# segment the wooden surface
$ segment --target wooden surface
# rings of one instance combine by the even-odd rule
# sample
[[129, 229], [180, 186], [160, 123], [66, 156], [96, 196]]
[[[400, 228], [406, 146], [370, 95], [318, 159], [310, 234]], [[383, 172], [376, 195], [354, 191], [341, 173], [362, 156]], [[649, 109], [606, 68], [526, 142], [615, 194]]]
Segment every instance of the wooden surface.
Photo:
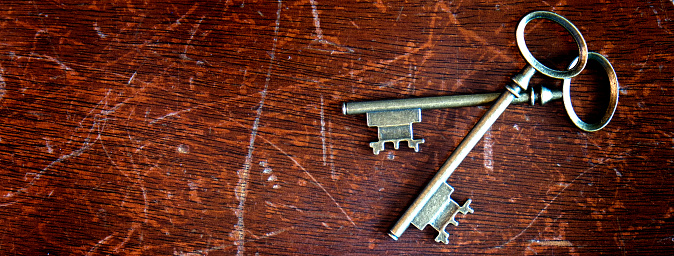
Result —
[[[169, 1], [25, 1], [11, 0], [0, 3], [0, 164], [0, 255], [133, 255], [406, 254], [595, 255], [668, 255], [674, 252], [674, 126], [673, 119], [674, 4], [670, 1], [339, 1]], [[520, 18], [532, 10], [552, 10], [570, 19], [582, 32], [591, 51], [599, 52], [612, 62], [620, 82], [620, 102], [612, 122], [598, 133], [581, 132], [568, 120], [561, 101], [542, 106], [512, 105], [447, 181], [456, 189], [452, 197], [460, 203], [470, 198], [476, 213], [456, 216], [461, 225], [448, 227], [450, 245], [434, 243], [435, 231], [429, 227], [422, 231], [412, 227], [396, 242], [385, 234], [488, 107], [432, 110], [423, 111], [423, 122], [415, 125], [415, 136], [426, 140], [417, 154], [404, 146], [373, 155], [368, 143], [377, 139], [376, 128], [366, 127], [364, 115], [345, 116], [341, 112], [342, 102], [503, 91], [506, 84], [525, 64], [516, 46], [514, 32]], [[570, 36], [551, 22], [534, 21], [527, 28], [528, 41], [538, 57], [561, 68], [575, 56]], [[573, 95], [585, 118], [595, 118], [607, 90], [606, 81], [595, 64], [573, 81]], [[531, 83], [559, 88], [562, 81], [538, 78]]]

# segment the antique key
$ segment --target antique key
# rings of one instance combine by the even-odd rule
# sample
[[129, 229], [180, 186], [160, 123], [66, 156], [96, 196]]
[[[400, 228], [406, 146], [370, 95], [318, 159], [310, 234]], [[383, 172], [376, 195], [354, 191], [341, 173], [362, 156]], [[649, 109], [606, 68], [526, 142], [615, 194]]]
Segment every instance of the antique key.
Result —
[[[344, 114], [361, 114], [365, 113], [367, 118], [367, 124], [369, 127], [378, 126], [378, 141], [369, 143], [375, 155], [378, 155], [385, 147], [385, 142], [393, 142], [394, 149], [398, 149], [400, 141], [406, 141], [409, 148], [414, 148], [417, 153], [419, 150], [419, 144], [424, 143], [424, 139], [413, 139], [413, 123], [421, 122], [421, 109], [428, 109], [451, 108], [482, 105], [493, 102], [499, 97], [500, 93], [487, 93], [483, 94], [461, 95], [387, 100], [343, 103], [342, 109]], [[537, 103], [542, 105], [548, 102], [562, 98], [562, 90], [551, 90], [540, 85], [536, 90], [530, 88], [529, 93], [520, 95], [520, 97], [514, 99], [512, 103], [529, 103], [533, 105]]]
[[[574, 124], [585, 131], [596, 131], [604, 127], [610, 120], [617, 106], [618, 94], [618, 81], [614, 70], [606, 58], [596, 53], [588, 53], [586, 44], [582, 36], [576, 27], [562, 16], [549, 12], [538, 11], [527, 14], [519, 23], [516, 34], [518, 46], [525, 59], [529, 64], [519, 74], [512, 78], [514, 83], [506, 86], [506, 90], [497, 100], [462, 141], [426, 187], [389, 232], [390, 236], [396, 241], [408, 227], [410, 223], [422, 230], [428, 224], [440, 232], [435, 241], [448, 244], [448, 235], [444, 229], [449, 224], [459, 225], [453, 218], [459, 212], [465, 214], [474, 211], [469, 207], [470, 199], [461, 207], [449, 197], [453, 189], [445, 182], [449, 177], [491, 126], [512, 102], [516, 99], [523, 96], [519, 93], [528, 88], [530, 79], [536, 71], [553, 78], [564, 79], [562, 95], [566, 110]], [[579, 57], [572, 62], [568, 70], [564, 71], [553, 70], [543, 65], [534, 58], [528, 50], [524, 41], [524, 28], [529, 21], [539, 18], [543, 18], [551, 20], [559, 24], [571, 33], [579, 49]], [[579, 120], [573, 109], [570, 98], [570, 79], [580, 73], [584, 68], [588, 59], [597, 60], [608, 74], [611, 90], [608, 107], [602, 119], [597, 123], [589, 124]]]

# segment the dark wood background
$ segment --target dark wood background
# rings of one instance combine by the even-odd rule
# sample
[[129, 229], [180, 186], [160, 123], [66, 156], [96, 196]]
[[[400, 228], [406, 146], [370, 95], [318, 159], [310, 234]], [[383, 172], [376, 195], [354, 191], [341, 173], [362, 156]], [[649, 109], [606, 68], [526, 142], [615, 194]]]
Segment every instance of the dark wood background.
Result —
[[[193, 2], [176, 0], [46, 1], [8, 0], [0, 4], [0, 255], [126, 255], [413, 254], [590, 255], [603, 253], [614, 255], [672, 254], [674, 250], [674, 130], [673, 117], [674, 3], [668, 0], [638, 1], [553, 0], [549, 1], [254, 1], [229, 0]], [[385, 234], [488, 107], [423, 111], [423, 122], [415, 125], [416, 137], [426, 140], [417, 154], [404, 146], [373, 155], [368, 143], [376, 140], [376, 129], [367, 127], [364, 115], [346, 116], [341, 113], [342, 102], [503, 91], [508, 79], [526, 65], [516, 46], [514, 32], [520, 17], [533, 10], [555, 11], [571, 20], [583, 34], [591, 51], [599, 52], [612, 62], [620, 80], [620, 102], [611, 124], [596, 133], [581, 132], [568, 120], [561, 101], [542, 106], [512, 105], [447, 181], [456, 189], [452, 197], [460, 203], [472, 198], [475, 213], [457, 217], [460, 226], [449, 226], [450, 245], [434, 243], [435, 231], [411, 228], [396, 242]], [[577, 54], [569, 36], [556, 24], [538, 20], [527, 26], [527, 37], [536, 56], [561, 69]], [[573, 96], [584, 118], [597, 119], [592, 107], [605, 106], [606, 80], [595, 64], [574, 81]], [[532, 83], [560, 88], [560, 80], [536, 78]]]

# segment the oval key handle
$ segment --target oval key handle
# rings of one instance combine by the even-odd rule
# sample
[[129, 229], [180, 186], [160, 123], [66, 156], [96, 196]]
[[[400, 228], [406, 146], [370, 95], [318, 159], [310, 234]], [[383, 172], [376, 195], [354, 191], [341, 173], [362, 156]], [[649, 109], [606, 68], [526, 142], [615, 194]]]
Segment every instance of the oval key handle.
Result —
[[[519, 50], [528, 64], [538, 71], [547, 76], [559, 79], [566, 79], [571, 78], [579, 74], [584, 68], [587, 62], [588, 56], [588, 51], [586, 42], [577, 27], [564, 17], [555, 13], [546, 11], [534, 11], [524, 16], [519, 23], [516, 32], [516, 39]], [[527, 24], [531, 21], [538, 18], [542, 18], [550, 20], [564, 27], [571, 35], [578, 47], [579, 53], [579, 61], [572, 63], [568, 70], [562, 71], [549, 68], [541, 63], [532, 55], [527, 46], [524, 37], [524, 31]]]
[[[608, 106], [602, 118], [597, 123], [587, 123], [580, 119], [574, 110], [571, 100], [570, 90], [571, 78], [564, 79], [562, 91], [564, 106], [569, 117], [574, 124], [579, 128], [585, 131], [590, 132], [598, 131], [607, 125], [612, 118], [617, 107], [619, 95], [619, 85], [616, 73], [609, 61], [603, 56], [594, 52], [589, 52], [589, 60], [597, 61], [604, 69], [608, 76], [610, 88], [610, 96]], [[578, 61], [577, 57], [569, 66], [573, 66]]]

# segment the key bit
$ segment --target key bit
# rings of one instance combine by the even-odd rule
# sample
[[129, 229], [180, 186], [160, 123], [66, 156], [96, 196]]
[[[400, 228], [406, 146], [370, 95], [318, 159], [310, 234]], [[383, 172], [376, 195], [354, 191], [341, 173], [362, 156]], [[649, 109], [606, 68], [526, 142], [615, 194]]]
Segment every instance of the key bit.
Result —
[[409, 148], [413, 148], [415, 152], [419, 152], [419, 144], [424, 143], [424, 139], [413, 139], [413, 133], [412, 124], [415, 123], [421, 122], [421, 109], [410, 109], [390, 111], [367, 112], [367, 124], [369, 127], [378, 126], [378, 135], [379, 141], [370, 143], [370, 147], [372, 147], [374, 154], [378, 155], [380, 151], [385, 150], [385, 142], [392, 142], [395, 149], [399, 149], [399, 143], [402, 141], [407, 141]]
[[455, 217], [459, 212], [463, 214], [472, 213], [475, 211], [470, 207], [471, 200], [469, 199], [461, 206], [451, 198], [451, 193], [455, 190], [445, 182], [442, 184], [412, 221], [411, 223], [420, 230], [422, 230], [428, 225], [430, 225], [439, 232], [438, 236], [435, 239], [436, 242], [449, 243], [448, 239], [449, 235], [445, 230], [449, 223], [457, 227], [459, 223], [455, 220]]

